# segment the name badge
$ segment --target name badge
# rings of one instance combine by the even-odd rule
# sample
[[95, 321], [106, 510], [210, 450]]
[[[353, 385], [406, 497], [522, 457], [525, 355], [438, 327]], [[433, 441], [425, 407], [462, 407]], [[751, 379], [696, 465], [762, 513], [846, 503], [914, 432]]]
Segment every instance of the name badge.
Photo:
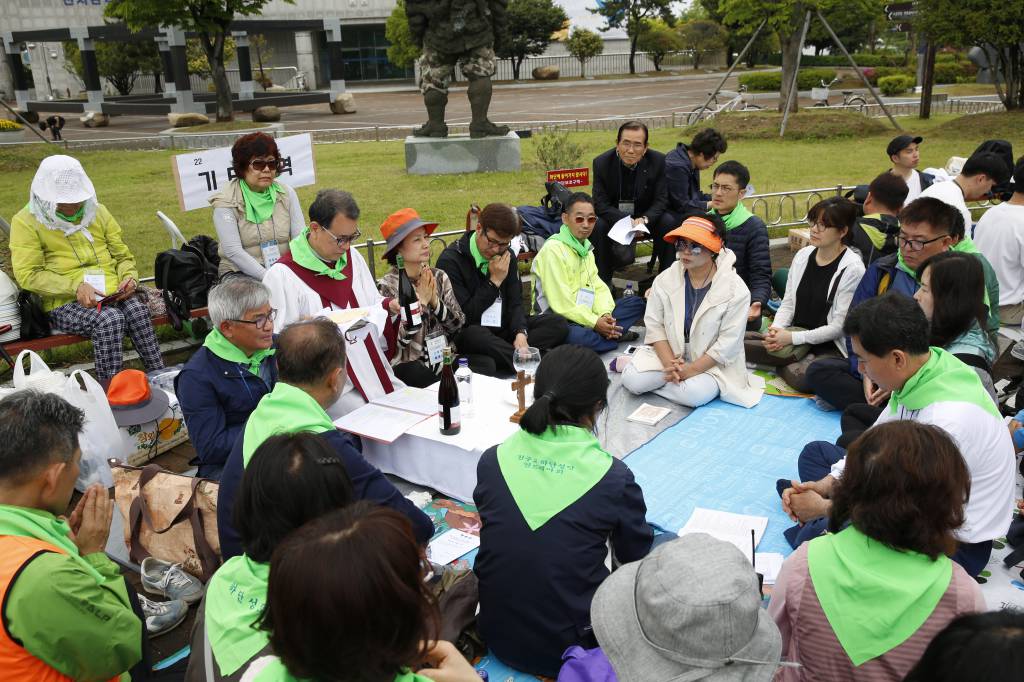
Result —
[[444, 351], [447, 345], [446, 339], [443, 333], [438, 332], [426, 338], [426, 344], [429, 361], [431, 365], [435, 365], [440, 364], [443, 360]]
[[577, 293], [576, 301], [576, 305], [585, 307], [586, 308], [592, 308], [595, 300], [595, 292], [593, 289], [585, 288], [580, 288]]
[[83, 281], [101, 294], [106, 295], [106, 282], [104, 273], [102, 271], [90, 270], [84, 274]]
[[500, 296], [483, 313], [481, 317], [481, 325], [487, 327], [501, 327], [502, 321], [502, 300]]
[[635, 203], [631, 201], [626, 202], [620, 201], [618, 205], [619, 210], [633, 217], [634, 207], [635, 209]]
[[261, 243], [260, 248], [262, 253], [264, 265], [267, 269], [275, 263], [281, 258], [281, 253], [277, 240], [269, 240]]

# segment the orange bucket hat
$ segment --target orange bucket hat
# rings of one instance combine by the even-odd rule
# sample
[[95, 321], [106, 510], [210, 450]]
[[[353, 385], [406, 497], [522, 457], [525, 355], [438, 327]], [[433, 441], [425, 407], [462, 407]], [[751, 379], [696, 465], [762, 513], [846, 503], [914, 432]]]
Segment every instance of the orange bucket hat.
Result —
[[411, 208], [402, 208], [387, 217], [380, 227], [382, 236], [386, 241], [386, 248], [382, 257], [385, 261], [388, 255], [414, 230], [421, 227], [425, 229], [426, 234], [429, 235], [438, 227], [438, 223], [430, 223], [423, 221], [415, 210]]
[[117, 373], [111, 380], [107, 390], [107, 398], [118, 426], [126, 426], [139, 425], [158, 420], [169, 408], [169, 396], [162, 390], [152, 391], [147, 375], [140, 370], [128, 369]]
[[685, 219], [680, 226], [669, 232], [664, 237], [665, 241], [673, 244], [679, 239], [684, 238], [701, 245], [718, 254], [724, 246], [723, 241], [716, 232], [714, 223], [710, 219], [699, 216], [690, 216]]

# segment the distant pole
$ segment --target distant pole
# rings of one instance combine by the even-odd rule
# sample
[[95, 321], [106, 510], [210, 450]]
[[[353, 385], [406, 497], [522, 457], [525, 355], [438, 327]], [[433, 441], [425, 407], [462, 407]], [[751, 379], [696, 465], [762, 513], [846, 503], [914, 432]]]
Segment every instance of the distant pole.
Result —
[[780, 137], [784, 136], [791, 107], [797, 92], [798, 84], [798, 78], [802, 55], [811, 19], [812, 13], [808, 9], [800, 37], [797, 59], [792, 79], [787, 95], [782, 122], [780, 128]]
[[934, 80], [934, 72], [936, 53], [936, 47], [933, 41], [928, 41], [925, 53], [924, 68], [920, 106], [920, 113], [919, 115], [921, 119], [929, 119], [931, 112], [932, 96]]
[[754, 43], [767, 22], [765, 17], [759, 25], [739, 55], [729, 68], [714, 90], [697, 110], [698, 111], [704, 110], [721, 89], [734, 71], [741, 62]]

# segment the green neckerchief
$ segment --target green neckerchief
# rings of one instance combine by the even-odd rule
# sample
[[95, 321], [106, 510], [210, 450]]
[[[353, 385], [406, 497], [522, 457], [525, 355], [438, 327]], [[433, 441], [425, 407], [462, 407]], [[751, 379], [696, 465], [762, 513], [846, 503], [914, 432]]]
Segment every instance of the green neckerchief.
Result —
[[515, 501], [531, 530], [535, 530], [583, 496], [605, 475], [612, 465], [612, 456], [602, 449], [595, 436], [584, 428], [563, 425], [550, 428], [539, 436], [520, 430], [498, 446], [497, 457], [500, 470]]
[[952, 561], [944, 555], [935, 560], [917, 552], [896, 550], [866, 536], [852, 525], [837, 534], [816, 538], [810, 541], [807, 552], [808, 570], [817, 598], [839, 642], [855, 667], [880, 656], [901, 644], [916, 632], [932, 613], [949, 586], [952, 576]]
[[973, 242], [971, 238], [965, 235], [959, 242], [951, 247], [951, 251], [964, 253], [975, 254], [981, 253], [980, 251]]
[[431, 682], [430, 678], [422, 676], [408, 669], [404, 669], [394, 678], [394, 682]]
[[477, 238], [476, 233], [469, 236], [470, 250], [471, 254], [476, 266], [485, 276], [489, 276], [489, 260], [483, 256], [477, 244]]
[[910, 276], [914, 281], [919, 283], [917, 277], [916, 271], [907, 266], [904, 260], [902, 249], [898, 249], [897, 254], [897, 268]]
[[0, 535], [30, 537], [53, 545], [65, 551], [81, 568], [99, 583], [105, 582], [103, 576], [83, 557], [71, 538], [68, 524], [47, 511], [17, 506], [0, 504]]
[[719, 214], [713, 208], [709, 213], [719, 215], [722, 219], [728, 232], [741, 226], [753, 215], [740, 201], [730, 214], [723, 215]]
[[309, 243], [308, 239], [310, 232], [308, 227], [290, 242], [290, 252], [294, 262], [318, 275], [325, 275], [339, 281], [346, 278], [342, 271], [347, 264], [347, 251], [341, 255], [333, 268], [328, 266], [315, 252]]
[[64, 214], [59, 211], [55, 211], [56, 216], [66, 221], [66, 222], [74, 224], [79, 222], [83, 217], [85, 212], [86, 204], [83, 202], [77, 212], [69, 216]]
[[223, 360], [247, 366], [248, 371], [259, 377], [260, 366], [265, 359], [275, 354], [275, 349], [271, 348], [258, 350], [250, 356], [246, 356], [244, 352], [228, 340], [217, 328], [209, 332], [204, 341], [203, 345], [212, 353]]
[[990, 396], [984, 388], [976, 372], [951, 354], [941, 348], [931, 347], [929, 359], [900, 389], [892, 393], [889, 403], [890, 412], [896, 413], [898, 407], [902, 406], [909, 410], [920, 410], [934, 403], [955, 401], [972, 403], [1000, 419], [999, 413]]
[[254, 626], [266, 606], [269, 571], [269, 563], [257, 563], [244, 554], [230, 559], [217, 570], [208, 585], [204, 610], [206, 634], [222, 676], [231, 676], [257, 653], [266, 646], [269, 640], [268, 634]]
[[245, 206], [246, 218], [250, 223], [259, 224], [269, 219], [272, 215], [277, 196], [281, 189], [278, 183], [274, 182], [265, 190], [258, 192], [251, 189], [243, 179], [239, 183]]
[[551, 236], [550, 239], [561, 242], [567, 245], [581, 258], [585, 258], [592, 248], [589, 238], [582, 241], [582, 242], [575, 237], [567, 226], [563, 224], [560, 228], [559, 232]]
[[279, 381], [271, 392], [263, 397], [247, 421], [243, 435], [243, 466], [247, 466], [255, 450], [268, 438], [274, 435], [304, 432], [320, 433], [332, 431], [335, 427], [330, 418], [321, 406], [306, 392], [299, 388]]

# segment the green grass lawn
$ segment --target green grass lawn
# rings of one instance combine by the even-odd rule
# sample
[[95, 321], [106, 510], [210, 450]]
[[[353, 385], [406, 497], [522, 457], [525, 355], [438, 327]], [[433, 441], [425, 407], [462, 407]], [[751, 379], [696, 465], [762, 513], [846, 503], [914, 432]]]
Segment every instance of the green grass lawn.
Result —
[[[499, 201], [516, 205], [537, 203], [543, 194], [544, 172], [534, 155], [534, 139], [525, 139], [522, 145], [523, 166], [521, 172], [441, 176], [413, 176], [405, 173], [403, 142], [367, 142], [318, 145], [315, 150], [318, 178], [317, 186], [297, 189], [301, 203], [307, 207], [318, 188], [339, 187], [353, 192], [361, 207], [360, 228], [366, 237], [379, 237], [379, 225], [391, 211], [411, 205], [427, 219], [439, 222], [442, 229], [461, 229], [468, 206]], [[732, 141], [723, 159], [739, 159], [751, 169], [752, 183], [759, 193], [866, 182], [888, 166], [883, 148], [895, 132], [884, 122], [867, 121], [853, 113], [823, 117], [821, 112], [805, 112], [791, 119], [792, 138], [779, 139], [776, 114], [763, 114], [754, 118], [742, 112], [726, 116], [715, 123]], [[171, 168], [173, 151], [84, 151], [76, 153], [94, 182], [101, 200], [117, 218], [145, 276], [152, 273], [155, 254], [169, 247], [169, 241], [154, 213], [162, 209], [188, 236], [213, 232], [210, 209], [180, 211]], [[922, 166], [942, 166], [951, 155], [966, 156], [987, 137], [1011, 140], [1019, 154], [1024, 152], [1024, 113], [971, 116], [957, 120], [943, 115], [928, 121], [898, 119], [907, 132], [923, 134]], [[0, 150], [0, 216], [8, 220], [27, 203], [32, 175], [47, 150], [40, 145]], [[614, 133], [605, 132], [572, 133], [572, 138], [584, 148], [581, 166], [614, 144]], [[694, 129], [660, 129], [651, 131], [650, 146], [666, 153], [679, 141], [689, 141]], [[704, 173], [702, 184], [711, 183], [711, 173]]]

